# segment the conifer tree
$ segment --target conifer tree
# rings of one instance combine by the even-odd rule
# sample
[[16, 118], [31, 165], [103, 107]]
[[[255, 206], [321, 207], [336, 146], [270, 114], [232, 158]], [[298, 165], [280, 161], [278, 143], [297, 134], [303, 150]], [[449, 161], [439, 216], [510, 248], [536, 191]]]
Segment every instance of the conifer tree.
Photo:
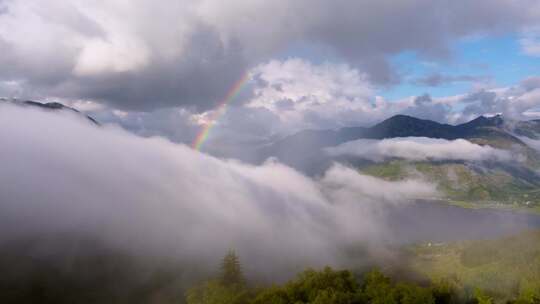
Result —
[[225, 256], [222, 261], [221, 270], [222, 271], [221, 276], [221, 283], [226, 286], [235, 287], [242, 287], [245, 282], [240, 263], [238, 256], [234, 250], [230, 250]]

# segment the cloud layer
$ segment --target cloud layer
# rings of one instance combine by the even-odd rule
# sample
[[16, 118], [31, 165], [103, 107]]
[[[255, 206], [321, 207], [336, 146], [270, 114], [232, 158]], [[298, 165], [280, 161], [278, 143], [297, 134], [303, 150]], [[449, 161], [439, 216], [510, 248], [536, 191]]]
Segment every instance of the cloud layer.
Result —
[[498, 161], [509, 161], [513, 158], [507, 151], [496, 149], [489, 146], [482, 146], [475, 144], [463, 139], [450, 140], [419, 137], [404, 137], [379, 140], [372, 140], [362, 139], [348, 142], [335, 147], [327, 148], [326, 152], [333, 156], [345, 155], [354, 156], [378, 162], [383, 161], [389, 158], [398, 158], [416, 161], [443, 160], [478, 161], [485, 161], [489, 160]]
[[35, 98], [54, 97], [98, 100], [123, 110], [149, 110], [169, 106], [183, 106], [206, 110], [217, 104], [231, 86], [247, 70], [291, 48], [306, 46], [314, 50], [323, 49], [364, 72], [373, 83], [391, 83], [400, 79], [387, 59], [391, 56], [406, 51], [413, 51], [425, 57], [436, 58], [448, 57], [450, 43], [456, 39], [473, 35], [515, 32], [534, 26], [539, 20], [538, 2], [527, 0], [512, 1], [508, 0], [453, 1], [438, 3], [429, 0], [383, 1], [355, 1], [349, 0], [329, 1], [249, 1], [237, 0], [224, 2], [215, 0], [193, 1], [162, 1], [158, 4], [148, 0], [127, 1], [117, 0], [87, 2], [80, 0], [69, 1], [53, 0], [44, 5], [38, 0], [21, 1], [5, 0], [0, 3], [0, 64], [4, 67], [0, 74], [4, 95]]
[[142, 138], [113, 127], [96, 127], [73, 113], [54, 113], [4, 104], [0, 106], [0, 142], [3, 148], [0, 159], [4, 165], [0, 173], [0, 241], [25, 237], [71, 234], [98, 237], [109, 244], [143, 254], [174, 257], [179, 259], [206, 261], [211, 266], [228, 248], [235, 247], [256, 270], [268, 273], [302, 267], [336, 262], [339, 248], [347, 244], [385, 239], [384, 216], [379, 212], [388, 204], [398, 204], [405, 199], [436, 195], [433, 186], [422, 181], [410, 181], [391, 183], [360, 175], [351, 169], [335, 165], [321, 180], [312, 180], [285, 166], [272, 162], [259, 166], [249, 166], [237, 162], [220, 160], [159, 138]]

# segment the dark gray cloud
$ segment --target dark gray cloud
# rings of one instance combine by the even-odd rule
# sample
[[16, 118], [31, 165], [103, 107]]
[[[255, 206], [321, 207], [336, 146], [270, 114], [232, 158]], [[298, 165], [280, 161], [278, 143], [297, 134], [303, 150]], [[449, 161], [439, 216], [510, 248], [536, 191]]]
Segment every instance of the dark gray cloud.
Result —
[[[291, 99], [287, 98], [283, 99], [282, 99], [275, 102], [275, 106], [278, 110], [283, 111], [293, 110], [294, 108], [294, 103]], [[279, 90], [277, 91], [281, 91], [283, 90]]]
[[[116, 124], [131, 132], [145, 137], [160, 136], [166, 137], [173, 141], [177, 142], [188, 143], [192, 141], [200, 130], [200, 126], [194, 124], [191, 120], [192, 113], [182, 108], [163, 108], [147, 112], [138, 112], [132, 111], [128, 112], [106, 109], [101, 109], [85, 111], [87, 113], [98, 121], [103, 124]], [[79, 105], [73, 105], [76, 107], [81, 108]]]
[[484, 113], [503, 112], [503, 104], [507, 100], [501, 100], [501, 96], [491, 91], [482, 90], [480, 91], [471, 93], [464, 97], [461, 101], [468, 105], [464, 108], [463, 113], [467, 114], [472, 113], [477, 114]]
[[450, 105], [442, 103], [436, 102], [433, 99], [428, 93], [423, 95], [414, 97], [412, 104], [405, 108], [399, 111], [399, 113], [404, 114], [423, 119], [427, 119], [436, 121], [441, 122], [448, 122], [448, 116], [452, 109]]
[[6, 0], [0, 19], [1, 81], [16, 82], [18, 89], [2, 91], [12, 96], [94, 99], [124, 110], [150, 110], [161, 107], [176, 106], [190, 107], [199, 111], [211, 108], [218, 103], [245, 71], [295, 43], [317, 44], [330, 49], [351, 65], [365, 71], [370, 81], [381, 85], [399, 81], [399, 77], [387, 60], [389, 56], [408, 50], [430, 58], [445, 58], [450, 55], [447, 45], [455, 39], [473, 34], [495, 34], [519, 30], [538, 21], [538, 3], [530, 0], [511, 1], [507, 0], [456, 1], [434, 2], [430, 0], [380, 1], [268, 1], [162, 1], [157, 4], [152, 1], [140, 0], [128, 3], [123, 1], [97, 1], [90, 4], [86, 1], [48, 1], [46, 5], [36, 0], [22, 1]]

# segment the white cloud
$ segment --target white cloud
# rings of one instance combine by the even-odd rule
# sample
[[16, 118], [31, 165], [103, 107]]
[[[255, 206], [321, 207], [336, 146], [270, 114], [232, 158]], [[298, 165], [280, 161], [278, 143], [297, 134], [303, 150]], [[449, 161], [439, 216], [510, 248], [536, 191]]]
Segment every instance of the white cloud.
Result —
[[328, 127], [332, 128], [350, 124], [352, 119], [357, 124], [363, 117], [353, 114], [371, 113], [378, 110], [377, 105], [372, 105], [370, 99], [374, 98], [373, 89], [365, 74], [344, 64], [325, 63], [318, 65], [314, 65], [307, 61], [297, 58], [282, 61], [274, 60], [256, 67], [251, 72], [257, 82], [255, 89], [255, 97], [248, 102], [247, 107], [254, 108], [263, 108], [278, 116], [285, 128], [299, 130], [299, 129]]
[[108, 42], [101, 39], [95, 39], [86, 42], [76, 62], [74, 69], [74, 73], [79, 76], [98, 76], [105, 73], [114, 73], [134, 71], [143, 67], [148, 63], [148, 51], [143, 47], [132, 41]]
[[485, 161], [485, 160], [508, 161], [513, 157], [506, 151], [493, 148], [489, 146], [482, 146], [475, 144], [463, 139], [450, 140], [419, 137], [405, 137], [398, 138], [375, 140], [362, 139], [348, 142], [335, 147], [327, 148], [326, 151], [331, 155], [350, 155], [378, 162], [383, 161], [389, 158], [399, 158], [416, 161], [439, 160]]
[[359, 174], [357, 170], [349, 169], [341, 165], [333, 165], [325, 174], [322, 180], [322, 184], [329, 188], [334, 190], [329, 192], [332, 197], [332, 201], [346, 201], [360, 193], [365, 197], [370, 197], [375, 200], [384, 200], [388, 202], [399, 202], [403, 199], [413, 199], [423, 197], [435, 196], [436, 192], [433, 185], [420, 180], [407, 180], [395, 182], [384, 181], [368, 175]]

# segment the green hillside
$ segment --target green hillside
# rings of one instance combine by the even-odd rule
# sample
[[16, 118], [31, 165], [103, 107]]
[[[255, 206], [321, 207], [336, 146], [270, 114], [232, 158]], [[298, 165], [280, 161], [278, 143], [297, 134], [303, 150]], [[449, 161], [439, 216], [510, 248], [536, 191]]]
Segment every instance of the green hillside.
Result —
[[444, 244], [436, 244], [428, 243], [412, 246], [408, 250], [411, 257], [409, 266], [415, 271], [426, 276], [434, 282], [444, 281], [457, 286], [465, 292], [473, 292], [474, 287], [480, 289], [497, 302], [503, 303], [512, 298], [520, 296], [524, 299], [540, 292], [540, 231], [529, 231], [518, 235], [495, 240], [467, 241]]
[[480, 117], [467, 123], [455, 127], [463, 137], [474, 143], [508, 151], [515, 158], [513, 163], [500, 163], [494, 162], [474, 163], [450, 161], [434, 161], [412, 162], [395, 159], [380, 163], [373, 163], [359, 168], [364, 173], [390, 180], [398, 180], [408, 178], [422, 178], [435, 183], [443, 198], [454, 204], [470, 207], [522, 208], [531, 210], [540, 211], [540, 179], [537, 172], [540, 168], [540, 153], [528, 146], [521, 140], [512, 134], [534, 138], [540, 129], [538, 121], [511, 123], [505, 123], [500, 115], [492, 118]]
[[410, 162], [402, 160], [392, 160], [382, 163], [371, 164], [361, 168], [361, 172], [388, 180], [399, 180], [409, 178], [421, 178], [437, 184], [437, 188], [444, 198], [458, 204], [492, 205], [502, 207], [516, 207], [537, 208], [540, 204], [540, 182], [534, 174], [529, 174], [529, 169], [525, 168], [508, 167], [495, 164], [488, 166], [481, 166], [477, 164], [470, 164], [463, 162]]

